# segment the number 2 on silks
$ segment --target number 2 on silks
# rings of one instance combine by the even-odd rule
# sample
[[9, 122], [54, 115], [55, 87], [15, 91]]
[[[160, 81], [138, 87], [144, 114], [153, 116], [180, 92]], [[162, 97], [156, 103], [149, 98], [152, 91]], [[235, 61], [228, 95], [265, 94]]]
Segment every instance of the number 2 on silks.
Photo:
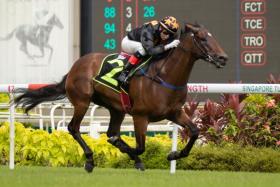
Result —
[[114, 79], [113, 80], [114, 75], [118, 73], [119, 72], [121, 72], [124, 68], [124, 64], [122, 60], [118, 59], [114, 59], [107, 62], [110, 64], [112, 64], [117, 63], [118, 65], [118, 67], [114, 68], [109, 72], [101, 77], [101, 79], [105, 80], [106, 81], [115, 86], [118, 86], [118, 81]]

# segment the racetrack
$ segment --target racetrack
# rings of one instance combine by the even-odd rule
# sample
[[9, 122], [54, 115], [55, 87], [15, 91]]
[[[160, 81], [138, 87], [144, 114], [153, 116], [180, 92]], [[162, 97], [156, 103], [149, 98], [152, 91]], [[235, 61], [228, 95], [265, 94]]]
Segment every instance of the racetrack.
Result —
[[40, 187], [44, 186], [61, 187], [78, 187], [85, 186], [90, 187], [94, 186], [111, 187], [138, 187], [142, 186], [149, 187], [161, 187], [165, 186], [180, 187], [186, 186], [189, 187], [193, 186], [198, 187], [263, 187], [267, 186], [272, 187], [280, 187], [280, 173], [263, 173], [241, 172], [227, 172], [205, 171], [185, 171], [179, 170], [173, 175], [169, 174], [169, 170], [147, 170], [144, 172], [137, 171], [133, 169], [111, 169], [95, 168], [93, 172], [89, 174], [85, 172], [83, 168], [62, 168], [40, 167], [28, 167], [16, 166], [15, 170], [11, 170], [6, 166], [0, 166], [0, 187], [28, 187], [33, 186]]

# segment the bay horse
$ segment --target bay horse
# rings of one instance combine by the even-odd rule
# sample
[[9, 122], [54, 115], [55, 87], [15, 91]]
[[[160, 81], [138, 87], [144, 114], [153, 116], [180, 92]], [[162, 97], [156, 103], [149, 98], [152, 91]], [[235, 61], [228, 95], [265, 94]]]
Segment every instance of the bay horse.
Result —
[[171, 152], [167, 157], [168, 161], [187, 157], [195, 141], [198, 137], [199, 131], [197, 127], [186, 114], [182, 108], [186, 101], [187, 91], [186, 86], [195, 61], [201, 59], [213, 64], [218, 68], [220, 68], [226, 65], [227, 55], [209, 31], [204, 27], [200, 25], [186, 23], [181, 33], [179, 46], [169, 51], [167, 56], [164, 58], [152, 63], [145, 76], [135, 76], [131, 78], [129, 86], [129, 95], [134, 104], [129, 112], [133, 119], [136, 142], [136, 147], [132, 148], [120, 138], [120, 128], [126, 114], [125, 110], [122, 106], [119, 93], [92, 80], [97, 74], [102, 62], [107, 54], [93, 53], [83, 56], [75, 62], [70, 70], [59, 83], [43, 87], [36, 90], [26, 90], [14, 100], [16, 104], [22, 104], [26, 112], [42, 102], [57, 100], [67, 96], [69, 100], [74, 106], [74, 113], [68, 127], [70, 133], [83, 149], [86, 157], [85, 170], [91, 173], [94, 167], [93, 152], [82, 138], [79, 130], [81, 122], [91, 102], [104, 107], [108, 109], [110, 114], [110, 120], [107, 133], [108, 141], [122, 152], [128, 154], [130, 158], [134, 160], [136, 169], [144, 170], [144, 165], [142, 161], [139, 157], [145, 150], [145, 141], [148, 122], [155, 122], [166, 119], [171, 121], [183, 127], [189, 129], [190, 137], [186, 146], [180, 151]]

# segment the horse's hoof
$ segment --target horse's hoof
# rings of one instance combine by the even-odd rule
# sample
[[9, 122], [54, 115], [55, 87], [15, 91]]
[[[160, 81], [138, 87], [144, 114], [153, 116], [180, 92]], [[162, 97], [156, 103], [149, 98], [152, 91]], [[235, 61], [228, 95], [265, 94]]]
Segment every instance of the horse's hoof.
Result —
[[144, 171], [145, 169], [144, 164], [141, 162], [137, 163], [135, 163], [135, 167], [137, 170]]
[[90, 161], [86, 161], [85, 166], [84, 167], [87, 172], [90, 173], [93, 171], [94, 165], [93, 161], [92, 160]]
[[168, 154], [170, 155], [167, 156], [167, 160], [169, 161], [176, 160], [180, 158], [180, 152], [176, 151], [174, 151]]

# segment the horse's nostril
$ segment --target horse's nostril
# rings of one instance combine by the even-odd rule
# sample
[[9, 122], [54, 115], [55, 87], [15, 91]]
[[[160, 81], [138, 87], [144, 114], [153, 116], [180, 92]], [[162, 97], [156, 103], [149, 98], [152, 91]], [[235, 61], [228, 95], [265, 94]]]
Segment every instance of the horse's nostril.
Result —
[[219, 61], [225, 63], [228, 59], [228, 57], [226, 56], [219, 56], [218, 59]]

